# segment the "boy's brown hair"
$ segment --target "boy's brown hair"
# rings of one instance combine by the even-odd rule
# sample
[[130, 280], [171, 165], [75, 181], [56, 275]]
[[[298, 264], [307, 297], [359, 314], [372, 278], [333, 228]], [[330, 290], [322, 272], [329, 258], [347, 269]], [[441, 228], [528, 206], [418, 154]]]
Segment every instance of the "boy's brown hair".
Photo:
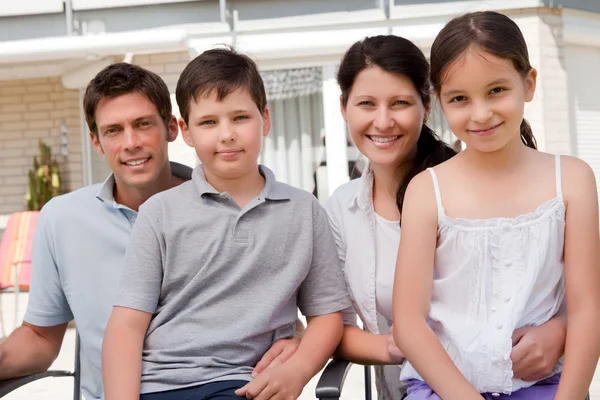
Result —
[[239, 53], [230, 48], [219, 48], [205, 51], [189, 63], [182, 72], [176, 86], [176, 98], [182, 118], [187, 125], [189, 121], [190, 102], [215, 90], [219, 102], [232, 92], [239, 89], [246, 89], [262, 114], [265, 110], [267, 102], [264, 84], [255, 62], [247, 56]]

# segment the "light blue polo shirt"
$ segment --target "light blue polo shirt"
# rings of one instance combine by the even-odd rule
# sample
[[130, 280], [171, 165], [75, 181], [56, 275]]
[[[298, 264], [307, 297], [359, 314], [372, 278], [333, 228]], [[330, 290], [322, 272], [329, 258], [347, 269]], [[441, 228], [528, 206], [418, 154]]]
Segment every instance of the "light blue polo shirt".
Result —
[[[89, 400], [102, 398], [101, 352], [103, 335], [113, 306], [115, 296], [124, 265], [126, 249], [131, 231], [137, 217], [137, 212], [116, 202], [113, 195], [114, 177], [111, 173], [104, 183], [88, 186], [55, 198], [46, 204], [40, 214], [34, 234], [32, 256], [32, 275], [28, 306], [24, 319], [27, 323], [38, 326], [53, 326], [76, 320], [81, 346], [81, 378], [83, 395]], [[180, 164], [171, 163], [173, 175], [186, 180], [191, 178], [191, 169]]]

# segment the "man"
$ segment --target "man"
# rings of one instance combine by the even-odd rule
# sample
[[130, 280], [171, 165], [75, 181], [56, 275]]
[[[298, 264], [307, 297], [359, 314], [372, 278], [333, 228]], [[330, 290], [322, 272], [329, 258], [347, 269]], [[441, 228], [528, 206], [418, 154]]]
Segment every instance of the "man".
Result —
[[[172, 114], [169, 90], [164, 82], [158, 75], [134, 65], [119, 63], [105, 68], [89, 83], [84, 99], [85, 115], [94, 149], [104, 157], [113, 173], [103, 183], [85, 187], [51, 200], [44, 208], [39, 216], [33, 243], [33, 268], [29, 302], [23, 325], [15, 330], [0, 347], [0, 380], [41, 372], [48, 369], [57, 356], [69, 321], [75, 319], [81, 342], [82, 391], [87, 400], [102, 398], [101, 348], [104, 332], [122, 271], [127, 243], [140, 205], [154, 194], [176, 186], [191, 177], [191, 168], [168, 161], [168, 143], [175, 140], [178, 133], [177, 120]], [[269, 362], [283, 350], [280, 342], [269, 355]], [[290, 353], [288, 346], [283, 354]]]

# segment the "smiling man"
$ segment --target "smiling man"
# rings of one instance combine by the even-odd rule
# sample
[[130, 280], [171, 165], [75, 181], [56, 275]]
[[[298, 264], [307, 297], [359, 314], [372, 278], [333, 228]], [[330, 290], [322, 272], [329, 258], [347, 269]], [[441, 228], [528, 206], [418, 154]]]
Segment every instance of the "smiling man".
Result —
[[112, 308], [114, 293], [124, 265], [125, 251], [140, 205], [153, 195], [190, 179], [192, 169], [168, 161], [168, 143], [176, 139], [178, 133], [177, 120], [172, 114], [169, 90], [164, 82], [158, 75], [134, 65], [119, 63], [105, 68], [88, 85], [84, 99], [84, 107], [91, 140], [96, 151], [104, 157], [112, 172], [103, 183], [85, 187], [53, 199], [42, 209], [36, 229], [33, 246], [33, 270], [29, 302], [23, 325], [14, 331], [0, 347], [0, 380], [45, 371], [58, 355], [68, 322], [75, 318], [81, 341], [82, 392], [88, 400], [102, 398], [103, 392], [101, 377], [101, 348], [104, 331]]

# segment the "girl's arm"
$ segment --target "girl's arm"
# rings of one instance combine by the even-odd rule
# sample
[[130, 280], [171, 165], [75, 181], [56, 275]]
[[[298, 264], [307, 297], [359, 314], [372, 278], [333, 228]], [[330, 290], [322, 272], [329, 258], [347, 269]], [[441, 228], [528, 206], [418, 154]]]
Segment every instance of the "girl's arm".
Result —
[[108, 322], [103, 341], [102, 355], [104, 394], [106, 400], [137, 400], [140, 396], [143, 345], [146, 332], [151, 320], [152, 314], [124, 307], [114, 307]]
[[393, 341], [390, 334], [374, 334], [365, 331], [356, 326], [350, 325], [345, 325], [342, 340], [336, 351], [336, 355], [355, 363], [366, 365], [377, 365], [400, 364], [403, 360], [403, 356]]
[[591, 383], [600, 353], [600, 249], [598, 199], [594, 174], [590, 167], [582, 161], [571, 157], [561, 157], [564, 161], [563, 178], [566, 209], [565, 243], [564, 250], [567, 316], [567, 331], [563, 371], [555, 399], [576, 399], [585, 397]]
[[425, 171], [413, 178], [407, 189], [402, 212], [402, 232], [397, 260], [393, 296], [394, 337], [397, 345], [420, 375], [439, 397], [448, 400], [482, 399], [482, 397], [464, 377], [452, 361], [427, 323], [432, 291], [434, 259], [437, 236], [437, 208], [432, 180], [429, 172]]

